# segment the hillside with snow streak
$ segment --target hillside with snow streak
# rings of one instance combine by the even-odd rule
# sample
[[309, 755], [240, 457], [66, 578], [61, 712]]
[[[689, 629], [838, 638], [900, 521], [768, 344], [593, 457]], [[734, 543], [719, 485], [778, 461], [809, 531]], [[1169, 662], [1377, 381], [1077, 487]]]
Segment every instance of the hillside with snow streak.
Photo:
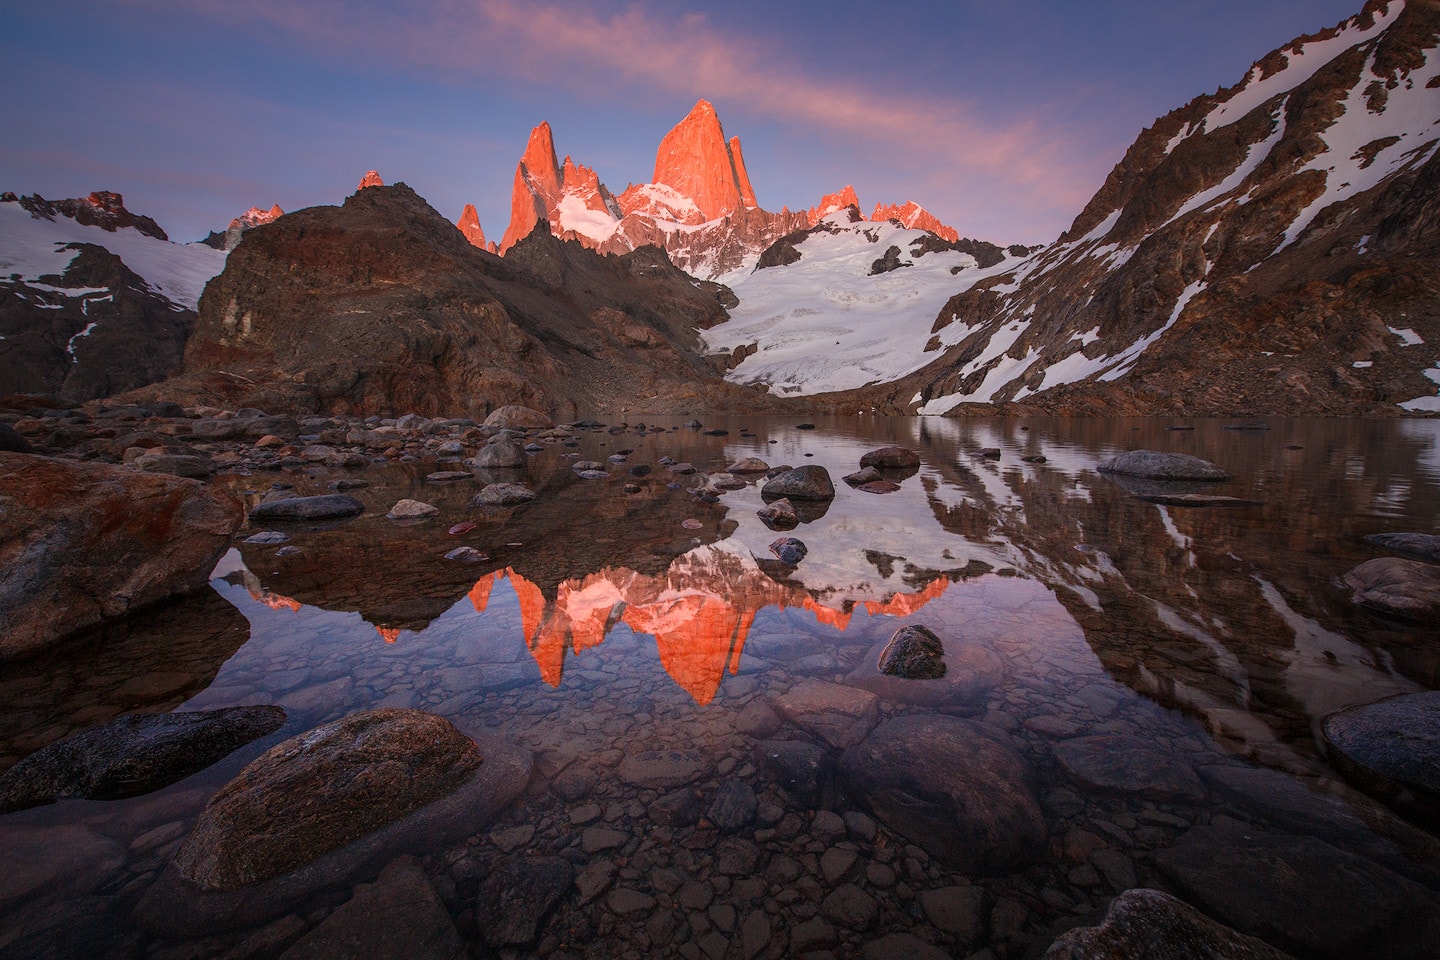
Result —
[[1440, 3], [1370, 0], [1361, 13], [1332, 29], [1299, 39], [1257, 61], [1241, 82], [1175, 110], [1143, 132], [1064, 236], [1040, 253], [956, 292], [935, 318], [934, 331], [949, 347], [935, 363], [866, 398], [880, 406], [932, 414], [984, 412], [1239, 414], [1264, 412], [1375, 413], [1440, 409], [1440, 78]]

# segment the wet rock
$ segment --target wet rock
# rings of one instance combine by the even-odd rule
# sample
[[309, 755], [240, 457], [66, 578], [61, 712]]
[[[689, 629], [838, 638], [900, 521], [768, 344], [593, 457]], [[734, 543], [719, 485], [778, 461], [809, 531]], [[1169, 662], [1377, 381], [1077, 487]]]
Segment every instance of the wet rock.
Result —
[[702, 809], [700, 802], [691, 788], [685, 788], [665, 794], [653, 801], [646, 809], [647, 816], [656, 823], [671, 827], [685, 827], [692, 826], [698, 822]]
[[468, 546], [460, 546], [444, 554], [444, 560], [469, 564], [485, 562], [489, 556], [475, 548]]
[[1211, 507], [1234, 507], [1263, 505], [1261, 501], [1218, 495], [1198, 493], [1140, 493], [1136, 495], [1145, 501], [1167, 506], [1200, 508]]
[[194, 480], [131, 471], [125, 468], [0, 452], [0, 503], [5, 504], [0, 549], [0, 660], [34, 654], [73, 632], [180, 594], [202, 589], [243, 518], [239, 502]]
[[735, 727], [739, 732], [748, 736], [763, 739], [770, 737], [781, 729], [783, 722], [771, 707], [759, 699], [748, 702], [735, 719]]
[[1440, 567], [1422, 562], [1392, 557], [1383, 557], [1364, 562], [1344, 575], [1344, 582], [1352, 591], [1351, 602], [1383, 614], [1407, 620], [1432, 623], [1440, 622]]
[[21, 434], [8, 424], [0, 423], [0, 452], [32, 453], [32, 447]]
[[535, 499], [535, 492], [523, 484], [503, 482], [487, 484], [473, 499], [474, 505], [497, 506], [510, 506], [529, 502]]
[[0, 934], [0, 960], [73, 960], [78, 957], [96, 956], [96, 945], [104, 944], [104, 956], [124, 960], [141, 956], [140, 933], [113, 913], [108, 899], [96, 896], [80, 896], [48, 905], [37, 914], [32, 911], [19, 911], [6, 917], [7, 930]]
[[926, 942], [909, 933], [892, 933], [864, 943], [859, 956], [864, 960], [951, 960], [952, 954]]
[[446, 720], [415, 709], [382, 709], [348, 716], [276, 745], [245, 768], [210, 800], [174, 860], [184, 878], [207, 890], [231, 890], [284, 874], [452, 792], [482, 764], [478, 747]]
[[945, 887], [924, 891], [919, 896], [919, 901], [927, 919], [937, 928], [958, 937], [970, 944], [976, 943], [985, 932], [991, 907], [991, 899], [987, 890], [979, 885]]
[[1000, 448], [992, 447], [981, 448], [975, 452], [974, 456], [983, 459], [994, 460], [998, 461], [1001, 457], [1001, 452]]
[[1368, 535], [1363, 538], [1366, 542], [1372, 543], [1411, 558], [1432, 563], [1440, 563], [1440, 535], [1413, 533], [1382, 533]]
[[527, 455], [523, 447], [513, 441], [502, 440], [482, 446], [472, 461], [473, 466], [480, 469], [498, 469], [522, 467], [528, 463]]
[[723, 831], [732, 832], [748, 826], [754, 822], [758, 806], [758, 802], [754, 789], [745, 781], [733, 778], [727, 778], [720, 783], [707, 814], [708, 819]]
[[690, 784], [711, 772], [712, 763], [708, 756], [698, 751], [660, 750], [642, 752], [629, 755], [620, 764], [618, 773], [624, 781], [634, 786], [656, 788], [673, 788]]
[[770, 468], [766, 462], [758, 458], [752, 457], [745, 457], [729, 465], [726, 472], [733, 474], [766, 473]]
[[942, 659], [945, 669], [942, 677], [919, 679], [888, 675], [881, 672], [878, 665], [889, 642], [876, 645], [845, 679], [848, 684], [864, 688], [887, 700], [941, 708], [950, 713], [978, 713], [983, 709], [986, 698], [1004, 679], [1006, 673], [1005, 660], [987, 642], [971, 637], [951, 637], [943, 646]]
[[761, 852], [754, 842], [738, 837], [732, 837], [720, 841], [715, 850], [715, 868], [720, 874], [728, 876], [749, 876], [754, 874], [759, 864]]
[[783, 563], [793, 565], [800, 563], [808, 553], [808, 549], [802, 541], [792, 537], [786, 537], [773, 541], [769, 546], [770, 551]]
[[1432, 892], [1364, 858], [1339, 849], [1317, 838], [1267, 832], [1238, 825], [1201, 826], [1185, 833], [1174, 846], [1155, 852], [1153, 861], [1163, 877], [1189, 901], [1220, 922], [1299, 956], [1326, 958], [1426, 958], [1440, 955], [1440, 912]]
[[826, 792], [833, 772], [828, 754], [823, 748], [805, 741], [782, 740], [766, 740], [756, 744], [755, 753], [757, 763], [766, 773], [791, 795], [808, 804], [818, 803]]
[[892, 481], [884, 479], [880, 479], [862, 483], [856, 487], [857, 491], [873, 494], [883, 494], [895, 492], [901, 489], [901, 485]]
[[606, 900], [606, 904], [611, 911], [623, 917], [641, 915], [654, 909], [656, 903], [654, 898], [642, 892], [630, 887], [617, 887], [611, 891]]
[[364, 504], [353, 497], [343, 494], [328, 494], [323, 495], [285, 498], [261, 503], [250, 511], [249, 518], [252, 522], [271, 521], [310, 521], [349, 518], [364, 512]]
[[152, 453], [137, 457], [131, 465], [142, 472], [164, 474], [205, 480], [213, 471], [212, 465], [208, 459], [199, 456], [182, 454]]
[[780, 498], [769, 503], [757, 512], [760, 519], [773, 529], [791, 529], [798, 525], [799, 519], [795, 509], [788, 498]]
[[847, 785], [883, 823], [940, 859], [971, 875], [1005, 875], [1022, 869], [1042, 855], [1046, 833], [1044, 819], [1030, 785], [1032, 773], [1023, 759], [976, 723], [946, 715], [918, 714], [899, 717], [881, 724], [862, 743], [841, 755], [840, 770]]
[[1430, 823], [1440, 823], [1440, 690], [1394, 696], [1327, 715], [1321, 725], [1322, 739], [1327, 755], [1349, 782]]
[[1098, 735], [1062, 741], [1054, 746], [1055, 756], [1069, 776], [1091, 788], [1143, 794], [1162, 798], [1197, 800], [1204, 797], [1204, 787], [1194, 770], [1172, 752], [1163, 748], [1150, 739], [1132, 735]]
[[821, 914], [835, 924], [854, 931], [865, 931], [874, 926], [879, 914], [879, 907], [876, 900], [855, 884], [844, 884], [825, 897], [821, 904]]
[[1226, 481], [1232, 479], [1231, 475], [1214, 464], [1192, 455], [1145, 450], [1132, 450], [1102, 461], [1098, 466], [1100, 472], [1158, 480], [1199, 481]]
[[853, 487], [858, 487], [864, 484], [883, 481], [884, 477], [879, 470], [872, 466], [868, 466], [860, 470], [842, 477], [843, 481]]
[[426, 477], [426, 482], [441, 484], [474, 479], [474, 474], [469, 471], [438, 471], [430, 473]]
[[69, 797], [109, 800], [146, 794], [204, 769], [243, 745], [279, 729], [285, 721], [285, 711], [277, 706], [254, 706], [199, 712], [127, 716], [53, 743], [28, 756], [0, 776], [0, 814]]
[[1127, 960], [1142, 957], [1152, 960], [1290, 960], [1288, 955], [1253, 937], [1246, 936], [1212, 920], [1192, 907], [1170, 895], [1151, 889], [1132, 889], [1124, 892], [1112, 902], [1101, 926], [1071, 929], [1055, 941], [1044, 955], [1044, 960]]
[[911, 679], [936, 679], [945, 676], [946, 666], [942, 641], [928, 628], [919, 624], [904, 626], [896, 630], [878, 657], [876, 667], [883, 674]]
[[544, 413], [522, 405], [511, 404], [502, 406], [491, 412], [483, 422], [483, 427], [498, 429], [529, 430], [549, 430], [555, 427], [554, 422]]
[[862, 467], [870, 467], [896, 469], [905, 469], [920, 467], [920, 459], [917, 453], [907, 448], [896, 446], [887, 446], [869, 452], [863, 455], [859, 462]]
[[54, 895], [76, 896], [93, 892], [107, 883], [126, 863], [124, 848], [114, 840], [104, 837], [83, 824], [68, 824], [52, 827], [7, 824], [0, 853], [0, 910], [4, 910], [44, 890]]
[[807, 465], [784, 472], [768, 479], [762, 488], [762, 496], [767, 502], [781, 497], [792, 500], [831, 500], [836, 495], [833, 484], [826, 468], [816, 465]]
[[874, 694], [862, 689], [807, 678], [773, 701], [774, 708], [791, 723], [823, 739], [833, 747], [844, 749], [857, 745], [874, 728], [879, 716], [878, 701]]
[[436, 515], [440, 512], [438, 508], [430, 504], [410, 499], [402, 499], [395, 504], [387, 514], [387, 519], [398, 520], [406, 520], [421, 519]]
[[346, 960], [353, 957], [434, 958], [438, 960], [459, 960], [468, 954], [446, 910], [415, 858], [406, 856], [387, 866], [373, 883], [359, 885], [352, 898], [339, 906], [322, 923], [281, 954], [281, 960]]
[[764, 911], [757, 909], [749, 914], [741, 925], [740, 943], [742, 960], [753, 960], [765, 952], [772, 940], [772, 932], [771, 921]]
[[279, 531], [263, 531], [246, 538], [243, 542], [248, 544], [267, 545], [278, 545], [288, 542], [290, 539], [289, 535]]
[[574, 871], [570, 864], [559, 856], [508, 859], [483, 881], [475, 900], [475, 917], [481, 936], [494, 949], [526, 946], [535, 942], [547, 917], [572, 886]]

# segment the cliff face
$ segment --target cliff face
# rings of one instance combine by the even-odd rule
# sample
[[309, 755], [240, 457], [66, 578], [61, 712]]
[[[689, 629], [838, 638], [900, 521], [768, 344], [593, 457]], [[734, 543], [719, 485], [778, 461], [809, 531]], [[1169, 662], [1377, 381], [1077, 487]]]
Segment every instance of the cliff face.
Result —
[[879, 402], [905, 406], [914, 395], [925, 412], [1022, 408], [1054, 413], [1377, 413], [1434, 409], [1440, 338], [1440, 102], [1440, 4], [1371, 0], [1360, 14], [1331, 30], [1301, 38], [1259, 60], [1240, 83], [1180, 107], [1143, 132], [1060, 241], [1010, 271], [954, 296], [934, 321], [936, 361], [920, 374], [877, 394]]
[[361, 188], [341, 206], [302, 209], [246, 236], [203, 296], [195, 331], [186, 348], [183, 374], [156, 390], [167, 399], [259, 407], [270, 411], [477, 416], [506, 403], [524, 403], [564, 419], [615, 408], [684, 410], [733, 404], [743, 409], [767, 402], [755, 392], [722, 383], [712, 362], [699, 355], [697, 330], [724, 318], [720, 286], [697, 284], [654, 250], [607, 258], [537, 230], [516, 244], [504, 260], [479, 249], [405, 185]]

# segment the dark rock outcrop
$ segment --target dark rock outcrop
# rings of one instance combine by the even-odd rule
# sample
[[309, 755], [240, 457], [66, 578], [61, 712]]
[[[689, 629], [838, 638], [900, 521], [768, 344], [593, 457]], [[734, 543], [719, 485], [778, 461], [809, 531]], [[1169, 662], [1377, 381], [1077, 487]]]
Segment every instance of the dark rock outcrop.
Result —
[[1344, 575], [1344, 584], [1352, 590], [1351, 598], [1354, 603], [1388, 616], [1433, 624], [1440, 621], [1440, 566], [1394, 557], [1382, 557], [1362, 563]]
[[56, 742], [26, 757], [0, 777], [0, 814], [73, 796], [101, 800], [117, 799], [149, 793], [211, 765], [241, 746], [277, 730], [285, 723], [285, 711], [276, 705], [228, 708], [203, 712], [127, 716]]
[[1440, 823], [1440, 692], [1432, 691], [1391, 697], [1331, 714], [1320, 724], [1325, 752], [1349, 781], [1363, 789], [1430, 823]]
[[1173, 896], [1151, 889], [1134, 889], [1123, 892], [1111, 904], [1100, 926], [1072, 929], [1056, 940], [1045, 953], [1044, 960], [1128, 960], [1143, 957], [1147, 960], [1291, 960], [1288, 955], [1253, 937], [1246, 936], [1217, 923]]
[[1102, 461], [1098, 466], [1100, 472], [1136, 477], [1153, 480], [1178, 481], [1229, 481], [1232, 476], [1212, 463], [1191, 455], [1147, 450], [1132, 450]]
[[243, 517], [238, 502], [193, 480], [17, 453], [0, 453], [0, 494], [7, 534], [0, 546], [0, 615], [7, 627], [0, 637], [0, 660], [36, 653], [68, 634], [181, 593], [202, 588]]

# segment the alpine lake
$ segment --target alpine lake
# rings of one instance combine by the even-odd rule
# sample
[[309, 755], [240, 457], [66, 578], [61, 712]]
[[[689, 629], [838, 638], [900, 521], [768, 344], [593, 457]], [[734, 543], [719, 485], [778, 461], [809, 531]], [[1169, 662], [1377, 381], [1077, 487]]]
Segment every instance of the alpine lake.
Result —
[[[1342, 576], [1387, 551], [1362, 539], [1380, 532], [1440, 533], [1440, 420], [916, 419], [857, 417], [798, 420], [709, 416], [698, 430], [675, 418], [593, 428], [545, 444], [516, 474], [426, 482], [433, 472], [470, 468], [429, 460], [344, 471], [306, 467], [213, 478], [254, 505], [278, 483], [297, 495], [328, 493], [338, 475], [361, 479], [366, 512], [350, 521], [248, 525], [216, 568], [209, 591], [148, 612], [54, 656], [0, 666], [0, 769], [52, 741], [128, 714], [275, 704], [287, 711], [284, 728], [157, 792], [118, 801], [67, 800], [0, 816], [0, 957], [379, 957], [399, 942], [410, 956], [689, 957], [1039, 957], [1064, 930], [1098, 923], [1113, 897], [1136, 886], [1167, 890], [1218, 920], [1298, 957], [1436, 957], [1440, 862], [1436, 827], [1348, 783], [1322, 747], [1321, 721], [1346, 707], [1440, 687], [1440, 624], [1389, 619], [1354, 604]], [[269, 747], [330, 721], [380, 707], [417, 708], [447, 719], [490, 754], [525, 755], [529, 773], [503, 808], [371, 856], [361, 866], [224, 916], [163, 903], [167, 870], [210, 797]], [[1134, 448], [1193, 454], [1230, 471], [1233, 481], [1185, 488], [1236, 498], [1222, 506], [1161, 505], [1143, 485], [1098, 472], [1102, 459]], [[704, 497], [706, 478], [745, 457], [830, 471], [834, 500], [799, 503], [796, 528], [776, 531], [761, 521], [763, 473]], [[944, 643], [945, 677], [912, 681], [879, 673], [878, 652], [905, 625], [925, 625]], [[920, 467], [882, 471], [899, 489], [875, 494], [842, 483], [868, 451], [894, 444], [918, 453]], [[516, 507], [471, 505], [485, 480], [524, 481], [537, 497]], [[1036, 836], [1015, 839], [1001, 809], [1017, 790], [1039, 817]], [[406, 497], [440, 508], [430, 519], [391, 521], [385, 513]], [[956, 769], [985, 761], [977, 743], [1006, 757], [1006, 777]], [[770, 545], [788, 535], [806, 546], [799, 562], [783, 562]], [[580, 476], [575, 461], [603, 462], [607, 476]], [[243, 542], [265, 530], [286, 533], [283, 543]], [[983, 823], [952, 830], [961, 807]], [[461, 545], [485, 559], [446, 560]]]

